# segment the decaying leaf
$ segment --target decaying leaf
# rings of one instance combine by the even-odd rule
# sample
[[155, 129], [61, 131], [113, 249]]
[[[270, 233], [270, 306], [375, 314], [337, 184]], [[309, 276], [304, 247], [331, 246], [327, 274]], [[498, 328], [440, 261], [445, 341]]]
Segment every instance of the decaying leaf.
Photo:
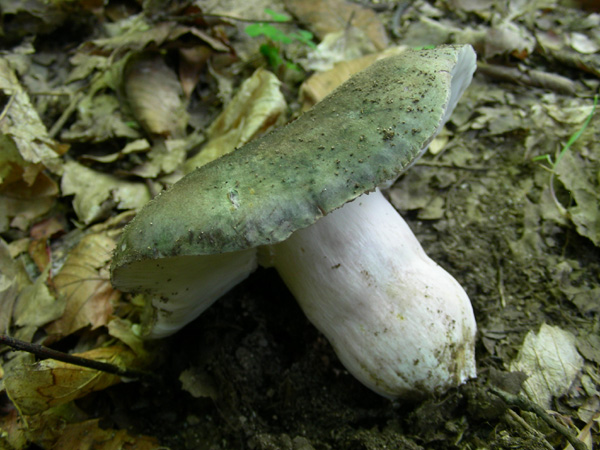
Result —
[[26, 430], [24, 425], [16, 410], [12, 410], [7, 414], [0, 415], [0, 448], [7, 450], [19, 450], [26, 449], [28, 444], [28, 440], [26, 436]]
[[178, 138], [182, 136], [188, 120], [188, 116], [185, 110], [186, 106], [183, 100], [183, 90], [175, 72], [169, 68], [160, 54], [150, 53], [146, 53], [131, 58], [127, 65], [124, 77], [124, 90], [130, 106], [136, 118], [149, 133], [166, 137]]
[[[64, 404], [93, 392], [104, 389], [121, 381], [119, 376], [54, 360], [48, 359], [31, 364], [12, 365], [5, 375], [4, 380], [6, 391], [12, 401], [18, 408], [20, 412], [26, 415], [38, 414], [52, 407]], [[89, 359], [111, 363], [123, 367], [131, 367], [136, 358], [134, 353], [126, 347], [121, 345], [113, 346], [95, 349], [74, 355]]]
[[194, 145], [196, 141], [196, 136], [192, 135], [185, 139], [169, 139], [167, 140], [157, 139], [148, 154], [148, 160], [131, 171], [134, 174], [143, 178], [153, 178], [163, 174], [170, 174], [181, 167], [184, 161], [189, 147]]
[[[19, 273], [22, 272], [11, 256], [7, 245], [5, 241], [0, 238], [0, 333], [6, 334], [11, 323], [14, 304], [17, 298], [19, 291], [23, 286], [19, 281]], [[21, 274], [21, 278], [26, 278]]]
[[182, 385], [182, 389], [190, 393], [195, 398], [209, 398], [216, 399], [218, 395], [214, 385], [214, 382], [208, 373], [195, 367], [184, 370], [178, 378]]
[[577, 351], [575, 338], [571, 333], [556, 327], [543, 324], [537, 334], [532, 331], [527, 334], [522, 347], [517, 357], [510, 365], [510, 371], [520, 371], [526, 373], [529, 377], [524, 383], [523, 387], [529, 398], [543, 407], [549, 410], [553, 398], [561, 396], [567, 393], [583, 366], [583, 359]]
[[[136, 139], [140, 137], [140, 133], [136, 129], [131, 127], [127, 122], [121, 111], [121, 106], [117, 98], [113, 95], [106, 94], [94, 95], [91, 93], [81, 100], [78, 105], [78, 116], [77, 120], [70, 128], [61, 133], [61, 138], [68, 142], [103, 142], [112, 138], [123, 138]], [[101, 87], [100, 82], [98, 82], [98, 87]]]
[[320, 73], [316, 73], [302, 83], [300, 90], [300, 94], [303, 104], [303, 110], [307, 110], [322, 99], [334, 89], [348, 79], [354, 74], [362, 70], [377, 60], [400, 53], [407, 48], [403, 46], [395, 46], [378, 53], [365, 56], [358, 58], [345, 61], [336, 62], [332, 68], [326, 71]]
[[521, 59], [531, 54], [536, 44], [534, 37], [523, 27], [511, 22], [505, 22], [495, 27], [491, 28], [486, 35], [485, 41], [484, 52], [485, 56], [489, 58], [504, 54], [511, 54]]
[[362, 30], [358, 28], [352, 27], [347, 29], [327, 34], [314, 50], [309, 52], [306, 59], [302, 60], [302, 66], [307, 70], [320, 72], [331, 69], [335, 63], [359, 58], [363, 56], [374, 53], [378, 50], [371, 42]]
[[155, 438], [147, 436], [133, 436], [125, 430], [105, 429], [101, 427], [99, 419], [93, 419], [84, 422], [71, 424], [66, 426], [53, 448], [66, 448], [86, 450], [111, 450], [115, 449], [132, 450], [155, 450], [160, 448], [158, 442]]
[[[53, 205], [58, 193], [58, 186], [45, 172], [46, 165], [57, 172], [61, 169], [57, 153], [49, 146], [50, 138], [43, 139], [47, 132], [29, 101], [26, 94], [20, 90], [19, 86], [15, 85], [16, 94], [11, 90], [13, 102], [9, 101], [5, 107], [5, 117], [0, 122], [0, 233], [12, 227], [24, 230], [36, 219], [47, 212]], [[0, 85], [15, 81], [13, 72], [2, 73], [3, 69], [8, 70], [4, 61], [0, 59]], [[41, 140], [37, 141], [36, 133], [40, 133]], [[17, 121], [25, 121], [26, 126]]]
[[48, 276], [51, 267], [48, 263], [46, 270], [38, 276], [34, 283], [23, 288], [20, 293], [13, 313], [15, 325], [20, 326], [30, 326], [39, 327], [59, 318], [62, 314], [65, 308], [66, 299], [63, 297], [56, 299], [49, 290], [45, 282]]
[[95, 171], [73, 161], [67, 161], [65, 165], [61, 185], [63, 195], [75, 195], [73, 206], [80, 220], [85, 224], [89, 224], [108, 215], [115, 206], [119, 209], [138, 209], [150, 200], [150, 194], [145, 184], [123, 181], [111, 175]]
[[97, 450], [157, 450], [159, 444], [154, 438], [130, 434], [124, 430], [118, 430], [107, 428], [96, 419], [89, 419], [87, 415], [73, 404], [70, 403], [48, 409], [42, 413], [25, 417], [20, 416], [15, 409], [8, 414], [0, 416], [0, 447], [4, 450], [23, 450], [31, 448], [29, 443], [35, 443], [39, 448], [50, 449]]
[[559, 179], [572, 196], [575, 204], [568, 208], [569, 216], [576, 227], [578, 233], [590, 239], [596, 246], [600, 246], [600, 180], [597, 175], [600, 171], [600, 154], [595, 155], [594, 159], [586, 159], [574, 151], [567, 151], [555, 169]]
[[145, 362], [149, 362], [152, 357], [145, 346], [143, 341], [138, 334], [134, 333], [133, 328], [133, 324], [128, 320], [117, 317], [114, 317], [107, 325], [109, 334], [127, 345], [138, 357], [140, 364], [144, 364]]
[[230, 152], [261, 134], [265, 132], [278, 121], [285, 110], [286, 106], [285, 100], [279, 89], [280, 82], [271, 72], [259, 68], [253, 75], [244, 82], [237, 93], [214, 122], [210, 126], [207, 132], [209, 140], [200, 153], [186, 161], [184, 169], [188, 172]]
[[108, 267], [115, 241], [109, 232], [102, 232], [85, 235], [76, 247], [72, 249], [59, 273], [52, 279], [59, 299], [64, 299], [66, 303], [63, 315], [46, 328], [49, 333], [64, 336], [68, 335], [84, 327], [89, 326], [96, 328], [106, 324], [113, 310], [113, 305], [120, 298], [120, 293], [112, 288], [108, 272]]
[[371, 9], [342, 0], [322, 0], [309, 2], [301, 0], [285, 0], [286, 8], [290, 11], [304, 23], [322, 40], [329, 33], [341, 31], [350, 26], [362, 29], [374, 45], [377, 50], [382, 50], [388, 46], [388, 38], [383, 25], [376, 14]]
[[59, 173], [61, 168], [60, 154], [65, 150], [49, 137], [47, 130], [30, 101], [28, 94], [22, 89], [15, 74], [6, 59], [0, 57], [0, 89], [9, 99], [4, 108], [4, 116], [0, 124], [0, 132], [6, 139], [10, 139], [15, 145], [23, 159], [29, 163], [40, 163], [53, 172]]

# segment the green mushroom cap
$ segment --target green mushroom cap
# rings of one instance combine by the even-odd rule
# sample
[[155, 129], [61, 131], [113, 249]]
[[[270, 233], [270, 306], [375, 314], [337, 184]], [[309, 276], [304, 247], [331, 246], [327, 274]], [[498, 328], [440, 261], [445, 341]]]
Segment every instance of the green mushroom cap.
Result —
[[[420, 156], [439, 131], [471, 77], [475, 56], [470, 46], [443, 46], [435, 49], [410, 51], [378, 61], [346, 82], [297, 120], [192, 172], [147, 204], [126, 228], [117, 246], [112, 265], [113, 282], [121, 269], [134, 262], [186, 255], [209, 255], [232, 252], [281, 242], [297, 229], [307, 227], [329, 212], [395, 178]], [[472, 65], [464, 70], [459, 62], [466, 54]]]

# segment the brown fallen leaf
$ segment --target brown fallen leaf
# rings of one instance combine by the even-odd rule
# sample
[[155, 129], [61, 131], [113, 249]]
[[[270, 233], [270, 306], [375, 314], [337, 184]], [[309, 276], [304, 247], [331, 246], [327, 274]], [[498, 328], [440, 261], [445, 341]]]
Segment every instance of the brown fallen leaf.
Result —
[[378, 51], [388, 47], [389, 40], [383, 25], [373, 10], [342, 0], [320, 0], [308, 2], [304, 0], [285, 0], [285, 7], [310, 29], [321, 40], [329, 33], [345, 30], [349, 25], [359, 28], [365, 32]]
[[244, 81], [238, 92], [208, 129], [207, 134], [209, 140], [200, 152], [187, 160], [184, 166], [184, 171], [189, 172], [241, 146], [270, 129], [281, 118], [286, 108], [286, 101], [280, 90], [280, 82], [273, 73], [261, 68], [255, 71], [251, 77]]
[[0, 447], [4, 450], [22, 450], [30, 448], [31, 442], [44, 449], [95, 450], [153, 450], [159, 447], [157, 440], [151, 437], [142, 435], [131, 435], [125, 430], [108, 429], [100, 427], [99, 419], [87, 419], [86, 415], [73, 404], [53, 408], [43, 413], [33, 416], [21, 417], [16, 410], [0, 417]]
[[138, 209], [151, 199], [147, 186], [143, 183], [123, 180], [115, 176], [91, 169], [74, 161], [67, 161], [64, 166], [64, 171], [61, 183], [62, 196], [73, 195], [73, 207], [80, 221], [89, 224], [108, 216], [115, 206], [120, 210], [133, 209]]
[[125, 430], [103, 429], [99, 426], [100, 419], [93, 419], [84, 422], [67, 425], [52, 448], [59, 449], [83, 450], [154, 450], [158, 448], [159, 444], [155, 438], [147, 436], [132, 436]]
[[8, 450], [18, 450], [25, 449], [28, 444], [26, 436], [26, 431], [21, 418], [16, 410], [12, 410], [7, 414], [0, 415], [0, 448]]
[[131, 58], [126, 67], [123, 83], [128, 103], [136, 118], [149, 133], [173, 138], [182, 137], [188, 120], [185, 103], [183, 99], [183, 90], [177, 75], [165, 62], [162, 56], [157, 53], [147, 52]]
[[[119, 376], [50, 359], [46, 359], [33, 364], [24, 364], [12, 366], [7, 371], [4, 378], [5, 389], [10, 399], [22, 414], [29, 415], [38, 414], [53, 407], [67, 403], [75, 399], [80, 398], [92, 392], [102, 390], [121, 381]], [[95, 349], [74, 355], [89, 359], [106, 362], [123, 367], [132, 367], [139, 363], [136, 354], [127, 347], [120, 345]]]
[[119, 299], [120, 293], [112, 288], [109, 277], [108, 268], [115, 242], [110, 231], [90, 234], [83, 237], [77, 246], [71, 251], [59, 273], [52, 279], [58, 298], [67, 299], [63, 316], [45, 328], [48, 333], [60, 336], [66, 336], [88, 325], [94, 328], [107, 324], [109, 318], [113, 311], [113, 306]]
[[344, 82], [354, 74], [364, 69], [377, 60], [400, 53], [406, 50], [406, 46], [394, 46], [381, 52], [346, 61], [336, 62], [332, 69], [322, 72], [315, 73], [311, 77], [304, 81], [300, 88], [300, 95], [302, 102], [302, 109], [307, 110]]
[[40, 163], [28, 163], [19, 152], [17, 146], [9, 136], [0, 134], [0, 231], [6, 230], [9, 226], [25, 230], [33, 220], [44, 214], [52, 207], [58, 194], [58, 188], [56, 184], [44, 171], [44, 166]]
[[8, 332], [12, 321], [14, 306], [20, 291], [30, 285], [29, 278], [24, 267], [11, 256], [9, 247], [4, 240], [0, 239], [0, 333], [5, 334]]
[[45, 282], [48, 276], [50, 269], [50, 264], [46, 268], [37, 278], [33, 284], [23, 287], [20, 292], [14, 308], [13, 315], [14, 324], [20, 327], [31, 326], [37, 328], [61, 317], [65, 307], [64, 299], [57, 299], [53, 296]]

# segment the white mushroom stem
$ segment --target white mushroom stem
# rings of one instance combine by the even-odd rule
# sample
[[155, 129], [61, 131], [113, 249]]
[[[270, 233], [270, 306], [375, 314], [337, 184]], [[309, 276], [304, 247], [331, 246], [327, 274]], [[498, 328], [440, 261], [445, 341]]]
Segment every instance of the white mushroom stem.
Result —
[[415, 396], [440, 393], [476, 375], [474, 352], [476, 326], [471, 304], [464, 290], [454, 278], [427, 256], [406, 223], [378, 189], [362, 196], [327, 215], [311, 226], [293, 233], [289, 239], [270, 248], [271, 261], [313, 324], [328, 338], [345, 367], [367, 387], [386, 397]]

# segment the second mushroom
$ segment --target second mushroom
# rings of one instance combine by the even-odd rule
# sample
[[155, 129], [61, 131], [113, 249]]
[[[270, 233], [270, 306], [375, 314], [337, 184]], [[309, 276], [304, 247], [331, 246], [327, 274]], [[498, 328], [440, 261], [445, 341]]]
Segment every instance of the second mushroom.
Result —
[[153, 310], [152, 319], [144, 325], [144, 334], [151, 339], [170, 335], [194, 319], [226, 292], [249, 275], [259, 265], [274, 266], [312, 323], [328, 338], [346, 369], [372, 390], [390, 398], [438, 394], [475, 376], [474, 351], [476, 325], [469, 298], [456, 280], [426, 255], [406, 223], [378, 189], [392, 182], [420, 156], [445, 123], [469, 83], [476, 66], [476, 55], [470, 46], [445, 46], [430, 50], [409, 51], [379, 61], [354, 76], [294, 122], [192, 172], [146, 205], [125, 229], [116, 249], [111, 272], [113, 284], [121, 290], [144, 293]]

